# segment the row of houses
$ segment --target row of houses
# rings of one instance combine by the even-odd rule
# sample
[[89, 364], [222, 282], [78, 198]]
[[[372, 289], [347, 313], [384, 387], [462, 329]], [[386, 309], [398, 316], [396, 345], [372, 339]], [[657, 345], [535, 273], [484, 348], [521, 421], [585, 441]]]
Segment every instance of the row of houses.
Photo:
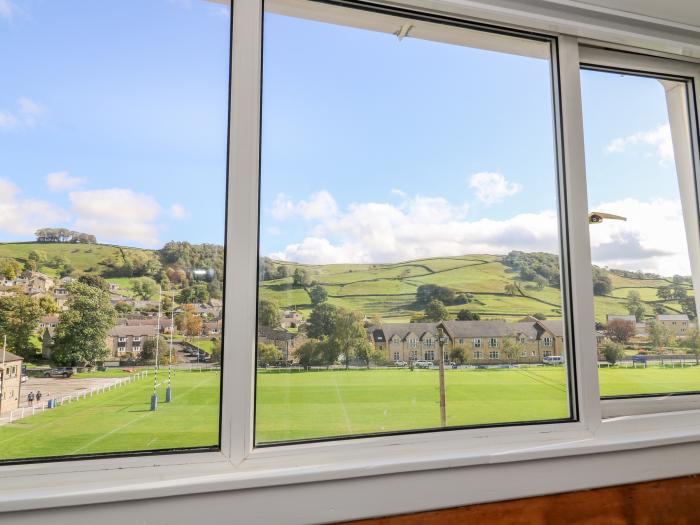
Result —
[[[540, 362], [544, 357], [564, 354], [562, 321], [542, 321], [532, 318], [527, 318], [520, 322], [511, 323], [501, 320], [467, 321], [449, 321], [425, 323], [387, 323], [367, 328], [367, 336], [377, 351], [382, 353], [385, 361], [403, 361], [408, 362], [420, 360], [436, 361], [439, 355], [438, 340], [438, 329], [442, 328], [447, 339], [445, 349], [446, 357], [454, 348], [462, 348], [468, 361], [476, 364], [485, 363], [499, 364], [515, 360], [523, 362]], [[292, 332], [285, 329], [258, 326], [258, 343], [272, 343], [282, 352], [284, 362], [293, 362], [295, 350], [308, 340], [303, 332]], [[506, 355], [514, 347], [518, 355]], [[513, 343], [509, 346], [506, 341]]]
[[[146, 342], [159, 334], [166, 334], [173, 331], [172, 319], [160, 318], [160, 333], [156, 317], [139, 319], [128, 319], [124, 318], [118, 319], [116, 325], [108, 332], [106, 344], [110, 351], [110, 357], [122, 357], [128, 354], [138, 355]], [[38, 329], [42, 343], [42, 356], [48, 360], [51, 356], [52, 343], [59, 321], [59, 316], [45, 316], [40, 321]], [[217, 337], [221, 334], [223, 325], [222, 320], [203, 323], [203, 329], [200, 335], [204, 337]]]

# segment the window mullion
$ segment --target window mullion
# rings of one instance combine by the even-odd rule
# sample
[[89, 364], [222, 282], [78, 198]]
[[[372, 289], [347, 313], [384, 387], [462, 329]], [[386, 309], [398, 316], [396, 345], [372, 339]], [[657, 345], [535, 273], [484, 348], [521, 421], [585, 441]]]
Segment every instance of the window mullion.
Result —
[[235, 463], [239, 462], [251, 451], [253, 430], [254, 368], [257, 282], [258, 194], [260, 147], [260, 111], [262, 24], [262, 0], [247, 0], [233, 5], [229, 149], [228, 209], [226, 270], [226, 302], [229, 314], [225, 324], [225, 364], [223, 370], [222, 421], [222, 451]]
[[574, 37], [563, 36], [558, 39], [557, 67], [555, 67], [555, 93], [560, 105], [560, 112], [555, 112], [560, 133], [559, 166], [563, 174], [561, 207], [562, 223], [562, 239], [569, 249], [562, 252], [567, 255], [569, 276], [568, 291], [572, 316], [568, 328], [570, 340], [574, 342], [575, 352], [575, 368], [573, 372], [578, 400], [579, 418], [589, 429], [594, 430], [600, 424], [601, 416], [597, 367], [597, 354], [594, 327], [595, 322], [593, 308], [592, 276], [588, 219], [588, 211], [580, 72], [578, 40]]

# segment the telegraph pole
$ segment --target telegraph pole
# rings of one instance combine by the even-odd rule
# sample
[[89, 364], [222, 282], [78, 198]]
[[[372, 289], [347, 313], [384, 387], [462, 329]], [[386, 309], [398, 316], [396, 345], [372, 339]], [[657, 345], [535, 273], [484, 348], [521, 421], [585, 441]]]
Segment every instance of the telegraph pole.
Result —
[[440, 415], [441, 427], [447, 427], [446, 414], [446, 401], [445, 382], [444, 351], [444, 347], [447, 341], [444, 330], [442, 326], [438, 326], [437, 330], [438, 334], [439, 362], [439, 381], [440, 403]]

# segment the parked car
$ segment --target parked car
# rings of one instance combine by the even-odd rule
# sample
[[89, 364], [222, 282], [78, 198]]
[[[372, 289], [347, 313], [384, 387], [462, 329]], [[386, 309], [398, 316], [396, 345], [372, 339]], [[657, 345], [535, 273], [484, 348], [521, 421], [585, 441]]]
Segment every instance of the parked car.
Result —
[[73, 376], [73, 369], [69, 367], [63, 367], [59, 368], [55, 368], [48, 371], [44, 372], [44, 377], [60, 377], [67, 378]]
[[555, 366], [564, 364], [564, 357], [562, 356], [547, 356], [543, 358], [543, 364]]
[[394, 366], [399, 367], [405, 367], [409, 364], [407, 362], [400, 360], [398, 360], [394, 362]]
[[632, 356], [632, 362], [635, 363], [647, 363], [647, 356], [643, 355], [634, 355], [636, 356]]
[[433, 364], [431, 361], [423, 360], [419, 360], [414, 363], [415, 368], [430, 368]]

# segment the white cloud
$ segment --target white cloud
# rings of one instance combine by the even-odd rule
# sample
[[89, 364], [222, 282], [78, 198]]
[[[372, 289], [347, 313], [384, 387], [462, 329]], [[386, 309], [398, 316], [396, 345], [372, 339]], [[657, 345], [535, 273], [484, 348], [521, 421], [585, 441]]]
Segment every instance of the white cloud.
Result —
[[4, 18], [8, 20], [13, 19], [15, 15], [20, 11], [10, 0], [0, 0], [0, 18]]
[[0, 129], [10, 129], [22, 127], [34, 127], [45, 110], [38, 104], [27, 97], [20, 97], [17, 101], [17, 106], [15, 110], [11, 111], [0, 111]]
[[107, 242], [124, 243], [133, 243], [150, 247], [158, 247], [160, 243], [158, 237], [158, 227], [155, 222], [162, 210], [160, 206], [151, 196], [134, 192], [128, 189], [106, 189], [102, 190], [71, 192], [69, 195], [72, 206], [72, 211], [75, 216], [74, 228], [79, 231], [88, 232]]
[[390, 191], [391, 194], [399, 197], [404, 198], [407, 196], [406, 192], [405, 192], [400, 189], [396, 188], [392, 188]]
[[672, 138], [669, 124], [663, 124], [650, 131], [638, 132], [628, 136], [613, 139], [606, 147], [606, 152], [611, 154], [625, 152], [629, 146], [642, 145], [651, 146], [654, 150], [655, 154], [661, 163], [666, 163], [674, 160], [674, 156]]
[[472, 175], [469, 182], [470, 187], [476, 190], [476, 196], [482, 202], [488, 205], [499, 202], [508, 197], [512, 196], [522, 190], [522, 185], [507, 181], [505, 177], [499, 173], [485, 172], [480, 172]]
[[186, 218], [190, 215], [185, 208], [185, 207], [181, 205], [176, 203], [171, 205], [170, 210], [170, 215], [175, 219], [181, 220]]
[[606, 220], [590, 228], [592, 255], [594, 263], [615, 268], [638, 270], [657, 273], [666, 276], [676, 274], [690, 275], [690, 269], [687, 242], [680, 200], [658, 199], [646, 202], [630, 198], [618, 201], [599, 203], [595, 209], [627, 217], [627, 221]]
[[352, 204], [347, 209], [316, 225], [307, 236], [299, 242], [287, 245], [283, 250], [269, 255], [276, 258], [316, 264], [342, 262], [351, 263], [393, 262], [426, 257], [471, 254], [504, 254], [513, 249], [557, 251], [557, 219], [554, 212], [546, 211], [536, 214], [521, 214], [507, 220], [499, 221], [484, 219], [467, 221], [467, 205], [452, 205], [445, 198], [416, 196], [402, 201], [399, 205], [374, 202]]
[[52, 226], [58, 223], [63, 223], [68, 220], [68, 214], [59, 208], [47, 202], [35, 199], [23, 199], [19, 196], [20, 190], [10, 181], [6, 179], [0, 179], [0, 230], [15, 235], [32, 235], [38, 228]]
[[67, 171], [49, 173], [46, 178], [48, 189], [53, 192], [59, 192], [77, 188], [85, 182], [85, 178], [75, 177], [71, 177]]
[[281, 193], [277, 195], [270, 210], [270, 212], [275, 219], [284, 220], [294, 216], [298, 216], [307, 220], [325, 220], [335, 216], [338, 212], [338, 207], [336, 201], [329, 192], [324, 189], [311, 195], [309, 201], [303, 200], [294, 203], [290, 197], [285, 194]]

